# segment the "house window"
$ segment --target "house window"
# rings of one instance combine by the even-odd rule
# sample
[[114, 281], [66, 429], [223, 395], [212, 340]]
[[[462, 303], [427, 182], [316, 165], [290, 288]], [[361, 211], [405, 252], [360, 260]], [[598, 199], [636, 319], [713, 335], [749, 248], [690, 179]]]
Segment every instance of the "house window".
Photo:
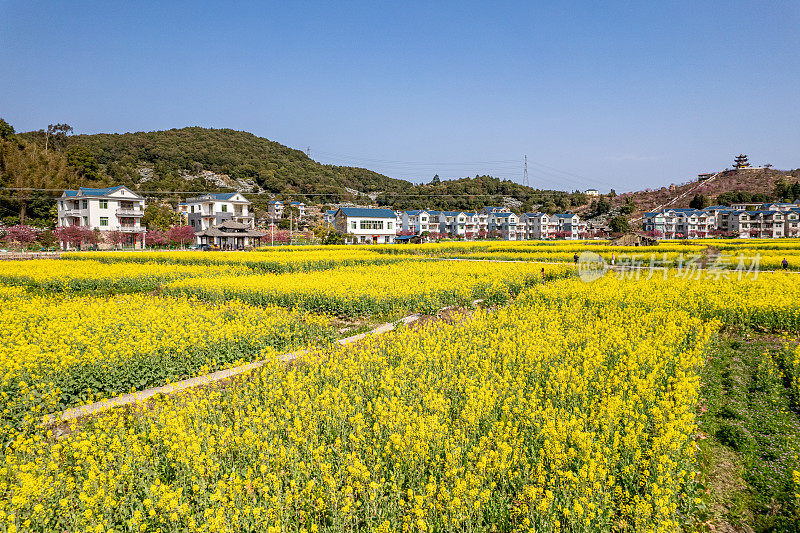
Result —
[[371, 220], [362, 220], [360, 223], [360, 230], [382, 230], [384, 226], [383, 221]]
[[84, 200], [86, 199], [82, 200], [82, 209], [87, 209], [88, 207], [88, 200]]
[[356, 228], [357, 230], [357, 225], [356, 221], [352, 221], [351, 224], [351, 229], [355, 230]]
[[393, 223], [391, 222], [387, 222], [387, 229], [392, 229], [393, 227]]
[[[100, 217], [100, 226], [108, 226], [108, 217]], [[102, 205], [102, 202], [101, 203]]]
[[60, 203], [62, 210], [64, 209], [64, 203], [62, 200]]
[[83, 219], [83, 224], [84, 226], [88, 226], [88, 217], [84, 216]]
[[222, 207], [222, 212], [227, 212], [227, 206], [228, 208], [227, 204], [223, 204]]
[[106, 200], [101, 200], [100, 199], [99, 204], [100, 209], [107, 209], [108, 207], [108, 201]]
[[195, 207], [193, 204], [191, 207], [191, 213], [195, 213]]
[[191, 226], [194, 227], [195, 227], [195, 221], [193, 218], [190, 222]]

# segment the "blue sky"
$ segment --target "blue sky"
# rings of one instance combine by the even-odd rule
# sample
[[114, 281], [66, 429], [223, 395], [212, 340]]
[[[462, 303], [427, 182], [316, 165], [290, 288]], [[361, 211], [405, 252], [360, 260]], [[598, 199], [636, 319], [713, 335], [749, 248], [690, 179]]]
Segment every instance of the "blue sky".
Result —
[[46, 127], [47, 123], [68, 122], [79, 133], [142, 131], [195, 125], [246, 130], [304, 151], [310, 145], [312, 157], [320, 162], [361, 166], [411, 181], [429, 181], [435, 172], [448, 179], [485, 173], [521, 181], [523, 153], [528, 155], [531, 185], [558, 189], [595, 188], [624, 190], [663, 186], [730, 165], [733, 154], [748, 153], [754, 163], [771, 163], [781, 169], [800, 167], [800, 2], [352, 2], [46, 2], [0, 0], [0, 115], [21, 131]]

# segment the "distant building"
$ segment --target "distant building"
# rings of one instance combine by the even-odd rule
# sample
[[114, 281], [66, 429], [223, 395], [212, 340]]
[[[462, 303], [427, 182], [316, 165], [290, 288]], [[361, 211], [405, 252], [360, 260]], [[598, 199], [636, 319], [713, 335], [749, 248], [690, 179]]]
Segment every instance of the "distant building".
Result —
[[588, 189], [584, 191], [584, 193], [586, 196], [595, 197], [600, 195], [599, 191], [595, 189]]
[[330, 225], [334, 225], [335, 221], [335, 216], [337, 209], [329, 209], [324, 212], [323, 216], [323, 220], [325, 224]]
[[800, 207], [794, 204], [782, 203], [753, 204], [749, 203], [741, 203], [730, 206], [713, 206], [700, 210], [688, 208], [675, 208], [645, 213], [643, 217], [643, 229], [660, 238], [705, 238], [721, 234], [741, 238], [777, 238], [800, 235]]
[[145, 199], [124, 186], [116, 186], [105, 188], [88, 188], [82, 187], [76, 190], [65, 190], [57, 201], [58, 227], [83, 226], [93, 229], [98, 229], [102, 232], [119, 231], [127, 235], [125, 244], [131, 245], [137, 248], [143, 247], [146, 229], [141, 225], [141, 220], [144, 215], [145, 205]]
[[495, 210], [488, 214], [488, 230], [490, 236], [494, 235], [506, 240], [517, 240], [517, 227], [519, 220], [517, 215], [507, 210]]
[[390, 209], [381, 209], [342, 207], [335, 213], [335, 227], [338, 232], [345, 235], [348, 242], [364, 244], [368, 243], [377, 244], [388, 244], [393, 243], [397, 232], [395, 212]]
[[430, 219], [430, 213], [425, 210], [411, 210], [403, 212], [401, 230], [408, 231], [415, 235], [419, 235], [424, 232], [431, 232], [438, 231], [438, 227], [434, 228], [430, 227], [433, 225]]
[[283, 218], [284, 206], [283, 202], [277, 200], [273, 200], [268, 202], [268, 211], [270, 218], [275, 219], [279, 219]]
[[306, 205], [302, 202], [290, 202], [289, 207], [294, 209], [299, 219], [303, 219], [306, 215]]
[[698, 175], [698, 182], [702, 182], [705, 181], [714, 176], [714, 173], [701, 173], [699, 174]]
[[743, 154], [739, 154], [739, 155], [735, 157], [733, 167], [735, 169], [742, 169], [749, 168], [750, 166], [747, 156]]

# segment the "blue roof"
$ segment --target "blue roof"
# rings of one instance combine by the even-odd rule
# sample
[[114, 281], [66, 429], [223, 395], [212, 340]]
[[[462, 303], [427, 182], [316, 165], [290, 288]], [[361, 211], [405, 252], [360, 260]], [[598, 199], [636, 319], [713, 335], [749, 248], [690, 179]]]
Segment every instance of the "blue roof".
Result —
[[557, 217], [558, 218], [572, 218], [577, 215], [573, 214], [570, 214], [566, 213], [568, 214], [554, 214], [553, 216]]
[[382, 209], [364, 208], [342, 207], [338, 210], [343, 212], [346, 216], [353, 217], [389, 218], [396, 219], [396, 214], [392, 210], [384, 208]]
[[460, 214], [462, 214], [462, 212], [449, 211], [445, 211], [441, 213], [445, 215], [446, 216], [456, 216]]
[[[119, 189], [124, 188], [124, 186], [112, 186], [114, 187], [100, 188], [92, 188], [80, 187], [79, 189], [82, 194], [86, 196], [105, 196]], [[68, 196], [76, 196], [78, 192], [77, 190], [65, 190], [64, 193]]]
[[508, 217], [514, 213], [502, 212], [496, 212], [491, 214], [496, 217], [504, 218]]
[[337, 210], [335, 209], [329, 209], [331, 210], [326, 210], [325, 213], [327, 215], [335, 214]]
[[267, 203], [269, 204], [282, 204], [284, 203], [278, 200], [272, 200]]
[[533, 213], [525, 213], [523, 214], [529, 217], [540, 217], [544, 215], [545, 215], [545, 213], [537, 212]]
[[294, 201], [296, 202], [291, 202], [290, 205], [305, 205], [301, 202], [298, 202]]
[[401, 236], [397, 236], [396, 235], [395, 240], [409, 240], [416, 236], [414, 235], [403, 235]]

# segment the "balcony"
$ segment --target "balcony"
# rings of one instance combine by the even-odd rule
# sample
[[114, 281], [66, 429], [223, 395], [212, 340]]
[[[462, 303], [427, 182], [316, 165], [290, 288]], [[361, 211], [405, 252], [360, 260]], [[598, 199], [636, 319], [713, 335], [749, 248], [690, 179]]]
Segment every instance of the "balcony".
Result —
[[135, 209], [129, 209], [121, 208], [116, 210], [116, 216], [135, 217], [141, 217], [144, 215], [144, 211]]
[[119, 226], [119, 231], [127, 233], [137, 233], [144, 232], [146, 228], [139, 226]]
[[69, 217], [78, 217], [78, 218], [82, 217], [82, 213], [81, 210], [77, 209], [69, 209], [64, 211], [64, 216]]

